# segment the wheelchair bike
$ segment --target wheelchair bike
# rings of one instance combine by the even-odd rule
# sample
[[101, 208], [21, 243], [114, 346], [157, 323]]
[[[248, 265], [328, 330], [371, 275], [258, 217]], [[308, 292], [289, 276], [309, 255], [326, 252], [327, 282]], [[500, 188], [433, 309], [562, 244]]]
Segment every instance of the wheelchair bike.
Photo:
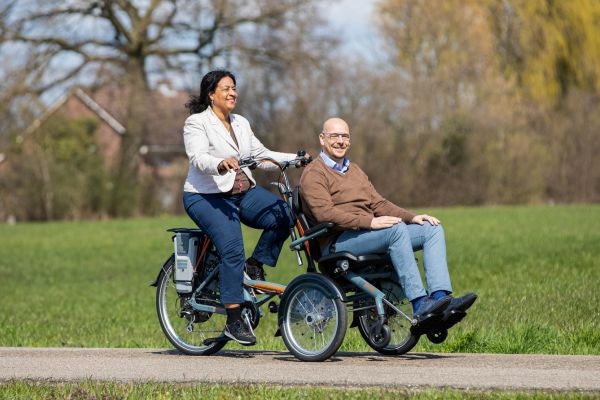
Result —
[[[239, 165], [254, 168], [261, 162], [270, 162], [280, 169], [279, 179], [275, 183], [281, 196], [288, 204], [297, 223], [291, 230], [290, 249], [296, 252], [297, 263], [301, 266], [304, 258], [307, 264], [306, 273], [299, 275], [288, 284], [252, 280], [244, 275], [244, 302], [242, 306], [242, 315], [248, 326], [256, 330], [262, 314], [262, 307], [267, 303], [270, 312], [278, 314], [278, 329], [275, 335], [281, 336], [288, 350], [301, 361], [324, 361], [336, 353], [343, 342], [348, 326], [348, 315], [353, 316], [349, 327], [356, 327], [367, 344], [379, 353], [387, 355], [400, 355], [410, 351], [424, 333], [433, 343], [441, 343], [447, 338], [447, 329], [434, 325], [421, 327], [412, 316], [412, 307], [397, 281], [389, 256], [385, 254], [354, 255], [348, 252], [332, 253], [322, 257], [315, 239], [332, 231], [334, 225], [328, 221], [311, 227], [303, 212], [298, 188], [291, 185], [287, 173], [287, 168], [309, 162], [300, 151], [296, 160], [283, 163], [267, 158], [251, 158], [240, 160]], [[218, 253], [210, 238], [199, 228], [175, 228], [167, 230], [173, 233], [174, 252], [164, 263], [152, 285], [156, 288], [156, 309], [161, 329], [169, 341], [182, 353], [190, 355], [211, 355], [222, 349], [230, 339], [223, 334], [226, 317], [225, 307], [220, 303], [218, 279], [220, 261]], [[456, 321], [465, 315], [457, 315]]]

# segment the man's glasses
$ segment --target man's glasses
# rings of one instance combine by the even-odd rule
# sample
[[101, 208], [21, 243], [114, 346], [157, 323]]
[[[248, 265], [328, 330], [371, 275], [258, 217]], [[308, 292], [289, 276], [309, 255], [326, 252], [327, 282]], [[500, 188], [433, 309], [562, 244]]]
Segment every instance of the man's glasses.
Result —
[[329, 140], [334, 141], [340, 139], [341, 139], [346, 142], [349, 141], [350, 141], [350, 134], [348, 133], [323, 133], [325, 137], [327, 137]]

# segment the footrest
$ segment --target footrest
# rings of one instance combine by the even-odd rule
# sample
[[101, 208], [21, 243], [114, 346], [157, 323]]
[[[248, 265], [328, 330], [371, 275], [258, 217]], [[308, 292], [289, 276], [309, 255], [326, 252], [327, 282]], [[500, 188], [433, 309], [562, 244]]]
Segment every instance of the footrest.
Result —
[[436, 315], [426, 319], [422, 322], [418, 324], [411, 327], [411, 332], [416, 335], [421, 335], [426, 334], [433, 331], [448, 330], [462, 320], [467, 314], [466, 312], [458, 310], [454, 310], [447, 314]]
[[454, 310], [446, 315], [445, 315], [443, 320], [441, 326], [446, 329], [449, 329], [462, 320], [467, 314], [466, 312], [458, 310]]
[[421, 335], [425, 334], [429, 331], [435, 329], [439, 329], [441, 326], [441, 322], [444, 314], [431, 314], [420, 322], [415, 325], [411, 327], [411, 332], [416, 335]]

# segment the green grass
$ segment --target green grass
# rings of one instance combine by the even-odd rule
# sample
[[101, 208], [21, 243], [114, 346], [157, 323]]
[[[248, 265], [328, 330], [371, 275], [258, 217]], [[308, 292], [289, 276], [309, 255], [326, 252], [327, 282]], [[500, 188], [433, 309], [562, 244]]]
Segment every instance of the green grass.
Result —
[[0, 398], [15, 399], [69, 399], [73, 400], [154, 399], [255, 399], [265, 400], [294, 399], [312, 400], [331, 399], [368, 399], [444, 399], [453, 400], [486, 398], [503, 400], [516, 399], [530, 400], [547, 399], [565, 400], [598, 398], [597, 394], [591, 393], [533, 391], [529, 392], [517, 391], [482, 391], [476, 390], [430, 389], [418, 390], [391, 388], [339, 388], [317, 387], [287, 387], [260, 385], [182, 384], [94, 382], [90, 381], [75, 383], [57, 383], [22, 381], [14, 381], [0, 384]]
[[[451, 330], [447, 342], [434, 346], [423, 337], [414, 351], [507, 353], [600, 354], [600, 302], [598, 291], [600, 280], [600, 205], [553, 206], [462, 208], [427, 210], [443, 220], [447, 236], [449, 264], [455, 292], [475, 291], [481, 296], [465, 320]], [[148, 287], [171, 250], [169, 227], [193, 226], [186, 216], [89, 222], [34, 223], [0, 226], [0, 346], [150, 347], [171, 348], [162, 334], [155, 313], [154, 288]], [[258, 342], [256, 349], [285, 350], [282, 340], [274, 337], [276, 320], [274, 315], [266, 313], [257, 330]], [[277, 268], [267, 270], [269, 280], [285, 283], [305, 270], [295, 265], [294, 254], [285, 247]], [[371, 351], [354, 328], [347, 335], [340, 351]], [[248, 255], [258, 236], [256, 230], [246, 230]]]

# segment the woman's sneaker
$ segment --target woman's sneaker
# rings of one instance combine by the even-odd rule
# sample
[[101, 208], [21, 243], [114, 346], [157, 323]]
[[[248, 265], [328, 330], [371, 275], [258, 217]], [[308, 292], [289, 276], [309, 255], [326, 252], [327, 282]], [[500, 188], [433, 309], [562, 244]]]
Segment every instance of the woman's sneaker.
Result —
[[245, 267], [245, 272], [247, 273], [251, 280], [256, 280], [265, 281], [265, 275], [264, 270], [262, 266], [253, 265], [252, 263], [246, 262]]
[[[260, 265], [255, 265], [250, 259], [246, 261], [244, 269], [246, 273], [251, 280], [265, 281], [265, 277], [264, 268]], [[265, 293], [264, 291], [256, 288], [254, 288], [255, 292], [259, 294]]]
[[256, 338], [253, 333], [248, 327], [245, 322], [239, 319], [225, 325], [224, 335], [237, 342], [243, 345], [247, 346], [256, 345]]

